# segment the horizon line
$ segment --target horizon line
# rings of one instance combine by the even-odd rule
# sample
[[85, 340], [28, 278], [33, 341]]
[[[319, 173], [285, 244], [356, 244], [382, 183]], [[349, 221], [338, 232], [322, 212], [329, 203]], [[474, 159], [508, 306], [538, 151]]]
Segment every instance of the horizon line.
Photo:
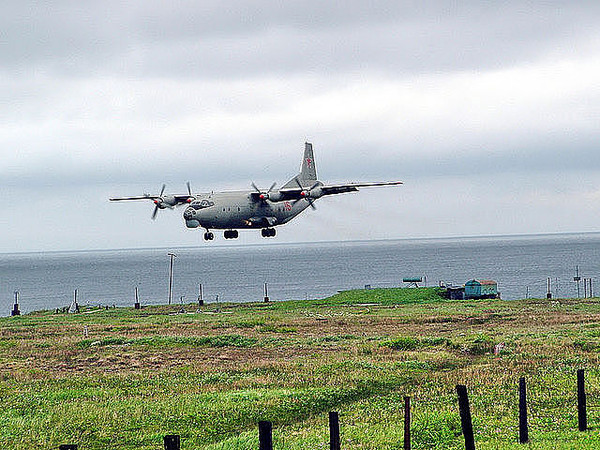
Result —
[[206, 246], [201, 245], [173, 247], [162, 246], [154, 247], [134, 247], [114, 248], [76, 249], [54, 250], [36, 250], [9, 252], [0, 252], [0, 256], [15, 255], [40, 254], [90, 253], [100, 253], [104, 252], [127, 251], [166, 250], [164, 251], [197, 249], [250, 247], [273, 246], [314, 245], [325, 244], [348, 243], [357, 243], [407, 241], [431, 241], [483, 239], [522, 238], [571, 236], [582, 235], [600, 235], [600, 231], [573, 231], [567, 232], [527, 233], [478, 235], [466, 235], [423, 237], [389, 238], [375, 239], [324, 240], [320, 241], [279, 242], [249, 243], [243, 244], [237, 243], [221, 244]]

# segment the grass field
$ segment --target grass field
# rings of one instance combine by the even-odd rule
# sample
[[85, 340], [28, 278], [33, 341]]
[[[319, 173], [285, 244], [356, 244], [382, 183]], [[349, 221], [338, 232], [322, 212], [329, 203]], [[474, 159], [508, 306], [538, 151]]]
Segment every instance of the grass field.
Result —
[[[80, 449], [161, 449], [164, 434], [181, 434], [183, 449], [258, 449], [258, 420], [273, 420], [275, 449], [329, 449], [327, 411], [339, 411], [343, 449], [402, 449], [403, 429], [403, 396], [411, 395], [413, 411], [412, 437], [413, 449], [464, 449], [455, 390], [456, 383], [468, 385], [478, 449], [523, 448], [517, 444], [517, 383], [522, 375], [528, 380], [531, 449], [591, 449], [600, 447], [600, 387], [598, 365], [600, 346], [600, 302], [596, 299], [499, 301], [495, 300], [450, 302], [441, 298], [435, 288], [348, 291], [323, 300], [243, 304], [207, 305], [198, 313], [193, 305], [186, 307], [189, 313], [177, 314], [178, 307], [156, 307], [89, 310], [70, 315], [41, 312], [0, 320], [0, 446], [13, 449], [57, 449], [60, 444], [77, 443]], [[576, 369], [586, 368], [590, 432], [578, 433], [576, 410]], [[496, 356], [492, 349], [502, 342], [504, 350]]]

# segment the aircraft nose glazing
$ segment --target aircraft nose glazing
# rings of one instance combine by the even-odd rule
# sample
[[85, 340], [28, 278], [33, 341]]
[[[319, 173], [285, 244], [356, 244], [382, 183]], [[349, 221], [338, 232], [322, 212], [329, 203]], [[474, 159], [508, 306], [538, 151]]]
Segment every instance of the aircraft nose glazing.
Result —
[[184, 211], [183, 217], [187, 220], [193, 219], [195, 216], [196, 211], [192, 208], [188, 208]]

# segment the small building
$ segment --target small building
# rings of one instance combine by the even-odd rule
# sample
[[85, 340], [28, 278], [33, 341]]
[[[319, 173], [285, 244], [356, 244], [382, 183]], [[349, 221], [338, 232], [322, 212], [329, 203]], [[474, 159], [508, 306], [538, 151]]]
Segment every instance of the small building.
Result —
[[465, 291], [464, 295], [465, 299], [482, 298], [498, 298], [498, 286], [496, 281], [490, 280], [480, 280], [474, 279], [465, 283]]

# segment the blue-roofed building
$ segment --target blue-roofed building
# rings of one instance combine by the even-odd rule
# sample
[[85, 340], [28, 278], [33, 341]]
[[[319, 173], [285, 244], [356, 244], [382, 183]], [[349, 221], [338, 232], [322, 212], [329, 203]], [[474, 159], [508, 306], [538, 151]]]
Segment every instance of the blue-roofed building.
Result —
[[498, 286], [496, 281], [490, 280], [480, 280], [474, 279], [465, 283], [465, 295], [464, 293], [466, 299], [473, 298], [498, 298]]

